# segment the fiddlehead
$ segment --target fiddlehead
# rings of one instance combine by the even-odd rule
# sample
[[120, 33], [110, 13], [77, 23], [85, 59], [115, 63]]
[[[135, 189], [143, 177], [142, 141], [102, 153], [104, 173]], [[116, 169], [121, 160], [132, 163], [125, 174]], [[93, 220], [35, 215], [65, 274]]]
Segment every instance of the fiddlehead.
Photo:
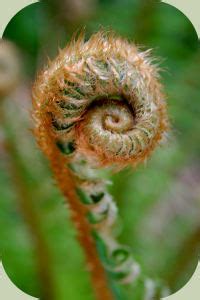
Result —
[[[72, 212], [72, 216], [79, 232], [79, 239], [86, 252], [94, 283], [99, 299], [111, 299], [112, 297], [107, 288], [106, 278], [107, 274], [111, 275], [122, 283], [129, 283], [137, 277], [140, 271], [138, 264], [132, 259], [128, 247], [120, 246], [112, 234], [112, 229], [117, 213], [117, 209], [111, 197], [106, 190], [106, 182], [101, 177], [98, 170], [102, 167], [110, 166], [116, 169], [124, 167], [130, 164], [134, 166], [146, 159], [162, 138], [167, 128], [165, 101], [157, 70], [152, 64], [152, 60], [149, 55], [149, 51], [139, 52], [136, 46], [111, 34], [101, 32], [94, 35], [86, 43], [81, 36], [60, 52], [59, 56], [39, 75], [33, 90], [34, 115], [36, 122], [36, 134], [39, 144], [50, 160], [58, 183], [63, 192], [68, 199]], [[101, 263], [97, 257], [96, 248], [100, 255]]]

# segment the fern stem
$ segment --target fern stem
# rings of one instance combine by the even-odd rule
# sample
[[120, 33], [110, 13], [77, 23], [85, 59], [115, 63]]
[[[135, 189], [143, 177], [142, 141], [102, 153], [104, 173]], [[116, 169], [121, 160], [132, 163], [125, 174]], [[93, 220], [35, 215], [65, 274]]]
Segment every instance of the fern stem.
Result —
[[77, 230], [78, 235], [78, 239], [80, 243], [84, 250], [86, 258], [87, 264], [87, 268], [91, 273], [92, 280], [97, 299], [102, 300], [109, 300], [113, 299], [113, 297], [108, 286], [108, 280], [104, 269], [99, 259], [97, 251], [96, 246], [92, 237], [92, 228], [86, 218], [86, 211], [85, 207], [81, 202], [76, 192], [76, 186], [73, 173], [71, 172], [69, 168], [66, 168], [66, 162], [63, 158], [63, 156], [58, 149], [48, 134], [46, 136], [42, 135], [45, 140], [45, 144], [52, 150], [48, 152], [48, 157], [51, 163], [51, 166], [54, 172], [54, 175], [60, 189], [65, 197], [71, 211], [71, 217], [74, 224]]

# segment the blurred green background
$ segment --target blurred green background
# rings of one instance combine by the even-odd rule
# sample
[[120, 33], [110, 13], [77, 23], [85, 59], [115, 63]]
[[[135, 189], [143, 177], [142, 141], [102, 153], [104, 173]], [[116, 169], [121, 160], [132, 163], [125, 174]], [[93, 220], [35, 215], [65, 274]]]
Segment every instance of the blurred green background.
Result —
[[[0, 164], [0, 184], [1, 188], [0, 211], [0, 251], [6, 271], [15, 284], [24, 291], [34, 296], [50, 300], [93, 300], [94, 296], [84, 261], [84, 255], [76, 239], [76, 234], [65, 202], [55, 183], [47, 162], [37, 147], [32, 131], [33, 123], [31, 116], [31, 87], [38, 71], [46, 62], [57, 54], [58, 50], [66, 45], [75, 31], [85, 27], [86, 38], [102, 27], [114, 31], [145, 49], [152, 48], [154, 57], [159, 57], [162, 79], [167, 97], [171, 127], [166, 144], [157, 149], [149, 161], [135, 170], [127, 169], [111, 176], [113, 181], [110, 191], [119, 206], [120, 219], [116, 229], [119, 233], [120, 242], [130, 245], [134, 256], [141, 265], [144, 272], [148, 277], [159, 279], [174, 292], [181, 288], [189, 280], [197, 265], [200, 242], [200, 166], [199, 162], [200, 144], [199, 134], [200, 130], [199, 116], [200, 112], [200, 50], [196, 32], [189, 20], [179, 11], [173, 7], [158, 1], [130, 0], [68, 1], [44, 0], [39, 3], [31, 5], [18, 13], [9, 23], [3, 37], [12, 41], [19, 47], [23, 66], [23, 78], [17, 90], [1, 103], [0, 153], [2, 158]], [[123, 294], [115, 299], [126, 300], [143, 300], [140, 283], [133, 287], [123, 288]]]

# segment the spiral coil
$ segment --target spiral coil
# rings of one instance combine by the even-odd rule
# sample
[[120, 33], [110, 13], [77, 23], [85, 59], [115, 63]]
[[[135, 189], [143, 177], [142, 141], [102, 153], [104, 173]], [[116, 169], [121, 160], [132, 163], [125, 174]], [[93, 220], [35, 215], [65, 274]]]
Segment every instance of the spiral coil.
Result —
[[111, 164], [115, 162], [119, 164], [135, 164], [144, 160], [155, 147], [165, 131], [167, 127], [165, 104], [162, 88], [158, 80], [159, 76], [156, 69], [151, 63], [149, 51], [139, 52], [136, 46], [112, 35], [107, 35], [101, 32], [94, 35], [89, 41], [85, 42], [82, 37], [62, 51], [58, 57], [39, 78], [35, 86], [40, 86], [39, 91], [36, 87], [34, 98], [40, 102], [44, 102], [45, 110], [51, 114], [55, 137], [66, 142], [75, 143], [78, 151], [83, 153], [87, 156], [94, 156], [103, 164]]

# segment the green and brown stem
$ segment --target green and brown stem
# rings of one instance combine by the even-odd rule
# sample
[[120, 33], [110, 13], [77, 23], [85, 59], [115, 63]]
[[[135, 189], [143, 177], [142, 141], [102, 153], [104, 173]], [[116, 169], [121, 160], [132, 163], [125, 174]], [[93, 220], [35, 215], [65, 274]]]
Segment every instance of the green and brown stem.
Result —
[[108, 285], [108, 281], [106, 273], [100, 260], [98, 255], [96, 246], [94, 241], [92, 237], [92, 228], [86, 217], [87, 209], [82, 203], [77, 193], [77, 189], [73, 172], [68, 168], [66, 167], [67, 161], [63, 159], [63, 154], [59, 151], [57, 146], [53, 142], [49, 135], [44, 133], [42, 138], [45, 138], [45, 145], [47, 142], [48, 148], [52, 150], [48, 152], [48, 156], [51, 162], [51, 165], [54, 172], [54, 175], [60, 189], [65, 197], [71, 211], [71, 217], [74, 224], [77, 230], [78, 238], [79, 241], [84, 250], [86, 258], [87, 264], [87, 268], [91, 273], [92, 280], [97, 299], [102, 300], [109, 300], [114, 299]]

